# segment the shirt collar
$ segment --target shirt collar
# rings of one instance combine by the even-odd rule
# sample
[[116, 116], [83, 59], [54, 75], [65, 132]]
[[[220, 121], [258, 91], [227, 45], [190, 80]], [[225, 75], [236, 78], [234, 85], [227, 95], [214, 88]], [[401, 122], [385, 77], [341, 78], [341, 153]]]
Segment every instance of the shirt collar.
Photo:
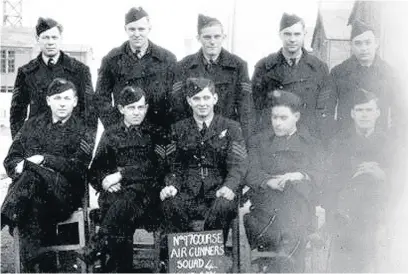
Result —
[[64, 119], [60, 120], [53, 117], [52, 116], [51, 121], [53, 125], [57, 124], [61, 124], [63, 125], [71, 118], [72, 114], [71, 115]]
[[292, 65], [292, 61], [291, 59], [295, 58], [296, 65], [298, 64], [300, 59], [301, 59], [303, 52], [303, 50], [299, 50], [301, 51], [295, 56], [291, 56], [291, 57], [286, 56], [284, 51], [282, 49], [282, 54], [284, 57], [286, 61], [289, 65]]
[[47, 66], [48, 64], [49, 59], [53, 58], [52, 59], [54, 60], [54, 64], [57, 64], [60, 58], [61, 54], [61, 53], [59, 50], [58, 52], [55, 56], [51, 57], [48, 57], [43, 54], [41, 54], [42, 58], [42, 59]]
[[368, 138], [374, 133], [375, 129], [376, 128], [373, 128], [365, 132], [363, 132], [360, 130], [356, 129], [356, 131], [357, 135], [365, 138]]
[[209, 115], [210, 116], [205, 118], [207, 119], [201, 120], [197, 119], [194, 115], [193, 117], [200, 131], [203, 127], [203, 123], [205, 123], [207, 126], [207, 128], [210, 127], [212, 120], [213, 122], [214, 117], [214, 113], [212, 113], [213, 114]]
[[[202, 50], [203, 59], [205, 64], [209, 64], [211, 63], [209, 58], [205, 55], [203, 51]], [[219, 53], [215, 58], [210, 59], [213, 61], [211, 62], [217, 64], [220, 58], [221, 52], [220, 51], [220, 55]]]
[[[139, 50], [138, 57], [138, 58], [142, 58], [145, 55], [150, 52], [150, 43], [149, 41], [141, 48], [137, 50]], [[130, 47], [130, 43], [128, 43], [129, 52], [133, 54], [135, 54], [136, 50], [133, 50], [131, 46]]]

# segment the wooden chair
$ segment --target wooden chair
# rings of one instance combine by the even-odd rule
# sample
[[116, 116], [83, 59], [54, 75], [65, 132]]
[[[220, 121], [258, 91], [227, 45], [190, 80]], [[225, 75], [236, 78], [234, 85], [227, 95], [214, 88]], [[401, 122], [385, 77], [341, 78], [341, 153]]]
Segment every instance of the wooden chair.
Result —
[[[41, 247], [38, 254], [38, 257], [47, 252], [56, 252], [57, 269], [60, 267], [60, 260], [59, 253], [68, 251], [81, 252], [86, 245], [89, 238], [89, 211], [90, 213], [89, 204], [89, 186], [85, 177], [85, 193], [82, 202], [82, 207], [75, 211], [67, 220], [60, 222], [56, 225], [56, 230], [57, 238], [61, 232], [75, 227], [75, 234], [77, 238], [75, 242], [70, 241], [68, 242], [55, 243], [55, 245]], [[15, 272], [18, 273], [25, 272], [22, 263], [20, 254], [21, 242], [18, 228], [16, 227], [13, 232], [15, 256]], [[91, 272], [87, 265], [77, 257], [77, 263], [72, 267], [77, 268], [80, 266], [81, 273]]]

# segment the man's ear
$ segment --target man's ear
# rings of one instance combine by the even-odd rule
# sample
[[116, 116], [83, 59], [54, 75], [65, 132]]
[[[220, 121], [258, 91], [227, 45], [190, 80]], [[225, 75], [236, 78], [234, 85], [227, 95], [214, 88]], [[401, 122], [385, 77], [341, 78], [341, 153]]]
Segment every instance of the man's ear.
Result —
[[352, 119], [355, 119], [355, 113], [354, 109], [351, 109], [350, 114]]
[[74, 96], [74, 107], [76, 107], [78, 102], [78, 97], [76, 96]]
[[214, 96], [215, 104], [217, 104], [218, 100], [218, 95], [219, 94], [215, 93], [212, 95]]
[[294, 114], [296, 121], [297, 123], [299, 120], [301, 115], [299, 111], [296, 111]]
[[46, 96], [46, 101], [48, 106], [50, 106], [50, 97], [48, 96]]
[[124, 113], [124, 107], [122, 105], [118, 105], [118, 109], [121, 114], [123, 115]]
[[189, 106], [192, 107], [192, 105], [191, 98], [187, 96], [186, 95], [186, 99]]

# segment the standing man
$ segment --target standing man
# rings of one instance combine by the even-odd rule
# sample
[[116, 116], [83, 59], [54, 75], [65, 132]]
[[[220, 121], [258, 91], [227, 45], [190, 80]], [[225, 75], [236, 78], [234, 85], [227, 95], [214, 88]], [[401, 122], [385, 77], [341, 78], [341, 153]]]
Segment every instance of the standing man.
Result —
[[215, 113], [236, 121], [240, 123], [244, 134], [244, 138], [248, 138], [252, 135], [254, 118], [253, 101], [251, 87], [248, 74], [247, 63], [237, 56], [229, 52], [221, 46], [226, 36], [222, 25], [219, 20], [201, 14], [198, 16], [197, 39], [201, 44], [201, 48], [197, 53], [187, 56], [178, 63], [176, 76], [177, 80], [173, 87], [172, 97], [173, 105], [173, 118], [177, 121], [191, 116], [191, 110], [185, 99], [187, 93], [183, 88], [182, 84], [188, 77], [204, 77], [210, 79], [215, 83], [215, 87], [218, 98], [218, 102], [215, 108]]
[[327, 223], [333, 235], [330, 266], [332, 272], [376, 272], [375, 265], [380, 259], [377, 255], [380, 245], [387, 241], [386, 236], [378, 234], [382, 227], [386, 225], [390, 199], [396, 184], [389, 180], [390, 168], [393, 166], [391, 156], [397, 153], [390, 151], [390, 144], [385, 133], [376, 125], [382, 114], [379, 107], [381, 103], [374, 93], [359, 88], [353, 91], [349, 113], [352, 121], [352, 127], [335, 136], [330, 146], [330, 179], [326, 188], [324, 206], [327, 213]]
[[97, 114], [94, 108], [93, 98], [94, 94], [89, 67], [77, 60], [69, 56], [60, 49], [62, 40], [62, 34], [63, 28], [59, 23], [52, 19], [46, 19], [39, 17], [36, 28], [37, 40], [39, 44], [41, 52], [36, 58], [18, 69], [17, 77], [15, 82], [10, 111], [10, 127], [13, 140], [23, 125], [27, 117], [27, 110], [29, 106], [29, 118], [38, 116], [49, 110], [46, 102], [47, 88], [52, 81], [59, 76], [73, 82], [77, 89], [78, 105], [74, 111], [80, 119], [82, 119], [88, 128], [95, 134], [97, 126]]
[[90, 169], [93, 187], [101, 193], [98, 200], [101, 211], [101, 224], [98, 233], [89, 246], [90, 247], [85, 256], [86, 260], [93, 261], [97, 258], [96, 254], [100, 252], [109, 254], [110, 259], [103, 271], [121, 273], [132, 272], [133, 258], [133, 234], [137, 227], [146, 227], [154, 218], [158, 219], [159, 194], [160, 188], [160, 171], [163, 166], [156, 154], [155, 147], [161, 136], [156, 136], [156, 127], [144, 120], [150, 106], [146, 103], [146, 95], [141, 88], [127, 86], [119, 94], [117, 103], [119, 111], [122, 115], [122, 120], [115, 125], [105, 130], [102, 136], [94, 159]]
[[262, 59], [256, 64], [252, 82], [253, 93], [257, 117], [258, 129], [270, 128], [270, 115], [273, 98], [272, 92], [277, 89], [283, 90], [294, 93], [301, 98], [302, 102], [300, 109], [301, 116], [300, 121], [300, 125], [306, 126], [312, 135], [320, 139], [326, 139], [334, 116], [335, 103], [329, 100], [331, 91], [329, 73], [327, 65], [314, 56], [310, 55], [304, 48], [304, 39], [306, 34], [304, 21], [296, 15], [291, 15], [284, 13], [281, 19], [280, 26], [280, 36], [283, 46], [277, 53], [273, 53]]
[[52, 240], [55, 235], [55, 224], [69, 217], [81, 204], [85, 189], [85, 173], [92, 157], [93, 137], [79, 119], [72, 113], [78, 102], [76, 88], [73, 83], [64, 79], [57, 78], [50, 85], [46, 93], [46, 103], [51, 110], [28, 120], [15, 137], [7, 155], [4, 161], [4, 165], [8, 175], [13, 179], [1, 208], [1, 222], [2, 228], [8, 224], [10, 232], [17, 226], [23, 244], [20, 249], [24, 272], [32, 272], [35, 264], [39, 263], [37, 255], [40, 247], [55, 244]]
[[226, 238], [230, 223], [236, 214], [237, 203], [236, 192], [245, 173], [246, 155], [245, 143], [238, 123], [214, 113], [214, 107], [218, 100], [214, 84], [211, 80], [203, 78], [188, 78], [186, 85], [186, 98], [193, 112], [192, 116], [176, 123], [172, 126], [173, 154], [171, 154], [172, 160], [171, 173], [166, 176], [166, 186], [160, 191], [160, 197], [163, 202], [164, 214], [169, 232], [184, 232], [204, 229], [207, 230], [222, 229]]
[[306, 128], [298, 128], [297, 124], [300, 118], [301, 101], [299, 97], [293, 93], [280, 90], [275, 90], [272, 94], [274, 101], [271, 112], [271, 128], [267, 129], [251, 138], [248, 147], [250, 164], [246, 178], [246, 182], [251, 188], [250, 192], [251, 210], [244, 218], [244, 222], [251, 249], [276, 252], [276, 257], [264, 266], [267, 272], [304, 272], [305, 266], [306, 238], [313, 230], [312, 222], [315, 210], [313, 201], [318, 187], [321, 182], [322, 176], [321, 168], [322, 158], [320, 142], [311, 136]]
[[349, 114], [352, 107], [354, 92], [357, 88], [362, 88], [368, 90], [376, 95], [379, 99], [379, 107], [381, 111], [381, 115], [376, 125], [383, 130], [387, 131], [390, 127], [390, 121], [394, 126], [401, 121], [400, 115], [397, 115], [396, 100], [400, 100], [404, 98], [398, 98], [396, 94], [398, 88], [396, 76], [391, 69], [392, 68], [376, 54], [379, 44], [373, 28], [360, 21], [355, 21], [352, 26], [351, 37], [351, 46], [352, 56], [331, 70], [332, 78], [335, 84], [335, 97], [338, 102], [337, 113], [338, 128], [341, 130], [353, 127], [353, 121]]
[[[131, 8], [125, 16], [125, 24], [124, 29], [130, 40], [125, 42], [120, 46], [112, 50], [103, 58], [101, 66], [99, 70], [96, 88], [96, 93], [100, 118], [105, 128], [106, 128], [121, 121], [121, 116], [117, 107], [118, 96], [121, 90], [126, 86], [132, 86], [142, 88], [146, 94], [147, 103], [150, 105], [146, 117], [153, 125], [157, 125], [161, 128], [168, 129], [170, 125], [167, 100], [168, 94], [172, 87], [173, 81], [173, 72], [176, 61], [175, 55], [167, 50], [156, 45], [149, 40], [148, 37], [152, 27], [147, 12], [140, 8]], [[112, 100], [112, 94], [113, 96], [114, 106]]]

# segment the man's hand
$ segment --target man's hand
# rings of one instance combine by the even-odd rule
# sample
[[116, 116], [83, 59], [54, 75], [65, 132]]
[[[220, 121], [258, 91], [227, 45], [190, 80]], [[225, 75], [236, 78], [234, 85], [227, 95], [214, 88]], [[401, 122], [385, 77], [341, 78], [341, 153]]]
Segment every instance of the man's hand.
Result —
[[21, 161], [16, 165], [15, 170], [16, 174], [21, 174], [23, 170], [24, 164], [24, 160]]
[[280, 178], [284, 175], [277, 175], [279, 176], [274, 176], [274, 177], [268, 180], [266, 184], [272, 189], [275, 190], [283, 191], [285, 185], [284, 182], [282, 184], [282, 179]]
[[32, 156], [26, 159], [29, 161], [35, 164], [40, 165], [44, 160], [44, 156], [40, 155], [36, 155]]
[[173, 197], [177, 194], [178, 190], [172, 185], [171, 185], [163, 188], [160, 193], [160, 198], [163, 202], [166, 198]]
[[222, 186], [216, 193], [216, 197], [223, 197], [228, 200], [231, 201], [235, 198], [235, 193], [229, 188], [226, 186]]
[[382, 181], [386, 179], [386, 175], [384, 171], [382, 170], [377, 162], [363, 162], [357, 167], [357, 171], [356, 172], [353, 176], [352, 178], [354, 178], [360, 175], [365, 174], [369, 174], [373, 176], [375, 178]]
[[[116, 172], [105, 177], [102, 182], [102, 186], [104, 190], [111, 192], [115, 192], [119, 190], [120, 190], [120, 184], [118, 184], [122, 178], [122, 175], [119, 173], [121, 172]], [[111, 189], [112, 186], [116, 185], [117, 184], [119, 185], [117, 186], [116, 186]]]

